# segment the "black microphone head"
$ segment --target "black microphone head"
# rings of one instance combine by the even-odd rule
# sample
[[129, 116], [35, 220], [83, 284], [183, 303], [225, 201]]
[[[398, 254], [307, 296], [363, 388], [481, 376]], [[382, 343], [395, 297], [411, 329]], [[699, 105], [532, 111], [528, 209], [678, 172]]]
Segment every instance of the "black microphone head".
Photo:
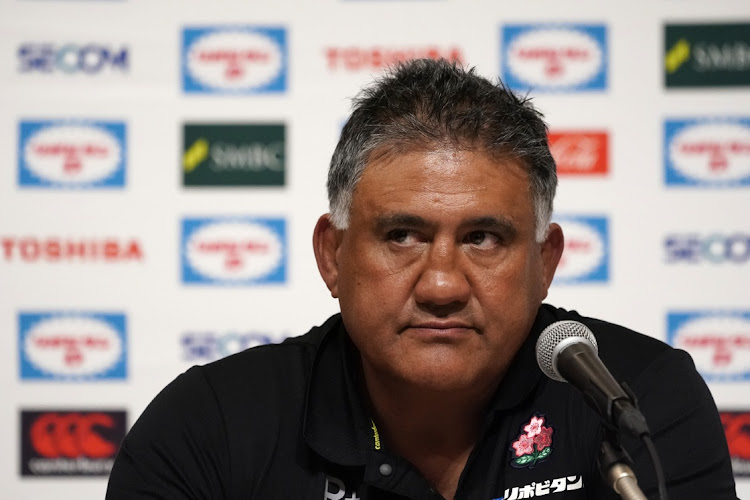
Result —
[[554, 322], [542, 331], [538, 339], [536, 345], [536, 354], [537, 362], [540, 368], [547, 377], [557, 381], [566, 382], [565, 378], [560, 375], [556, 367], [558, 354], [566, 347], [576, 343], [586, 343], [593, 349], [595, 353], [598, 353], [598, 348], [596, 340], [591, 330], [580, 322], [570, 320]]

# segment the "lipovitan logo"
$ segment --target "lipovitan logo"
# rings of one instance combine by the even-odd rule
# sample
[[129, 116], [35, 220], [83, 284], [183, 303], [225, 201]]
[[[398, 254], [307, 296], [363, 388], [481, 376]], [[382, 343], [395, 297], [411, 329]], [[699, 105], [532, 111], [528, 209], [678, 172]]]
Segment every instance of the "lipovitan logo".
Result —
[[18, 316], [18, 338], [21, 380], [34, 380], [85, 381], [94, 380], [125, 379], [127, 374], [127, 347], [126, 316], [120, 313], [59, 311], [41, 311], [37, 312], [21, 312]]
[[190, 93], [277, 93], [286, 91], [287, 85], [288, 52], [286, 30], [281, 27], [237, 26], [218, 26], [214, 27], [192, 27], [183, 29], [182, 50], [182, 73], [183, 91]]
[[564, 250], [554, 278], [554, 284], [604, 283], [609, 280], [610, 243], [608, 221], [606, 217], [594, 216], [565, 216], [555, 219], [561, 226], [565, 235]]
[[667, 341], [672, 346], [687, 351], [692, 357], [697, 369], [705, 380], [713, 382], [733, 382], [750, 380], [750, 310], [710, 311], [679, 311], [669, 312], [667, 316]]
[[182, 221], [182, 282], [191, 284], [244, 285], [285, 283], [287, 254], [286, 243], [286, 220], [278, 218], [231, 217], [216, 217], [214, 218], [187, 218]]
[[694, 187], [729, 187], [750, 185], [750, 118], [716, 118], [714, 119], [690, 119], [666, 120], [664, 127], [664, 145], [665, 181], [667, 185]]
[[606, 90], [608, 83], [608, 54], [607, 29], [605, 25], [591, 24], [560, 24], [548, 25], [526, 24], [513, 24], [502, 27], [501, 73], [503, 81], [512, 89], [522, 91], [552, 91], [573, 92]]
[[43, 188], [120, 188], [125, 186], [127, 149], [126, 142], [126, 126], [124, 122], [84, 120], [53, 120], [49, 121], [21, 121], [19, 125], [18, 168], [18, 183], [20, 187]]

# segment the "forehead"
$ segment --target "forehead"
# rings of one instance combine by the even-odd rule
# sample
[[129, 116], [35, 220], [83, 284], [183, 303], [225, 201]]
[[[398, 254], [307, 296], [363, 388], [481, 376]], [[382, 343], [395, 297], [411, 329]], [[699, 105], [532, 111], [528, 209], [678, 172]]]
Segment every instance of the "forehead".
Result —
[[500, 160], [482, 152], [450, 148], [392, 153], [377, 157], [367, 165], [354, 192], [352, 208], [374, 210], [421, 210], [428, 213], [457, 215], [461, 212], [472, 211], [478, 216], [481, 211], [512, 213], [531, 212], [528, 174], [518, 161]]

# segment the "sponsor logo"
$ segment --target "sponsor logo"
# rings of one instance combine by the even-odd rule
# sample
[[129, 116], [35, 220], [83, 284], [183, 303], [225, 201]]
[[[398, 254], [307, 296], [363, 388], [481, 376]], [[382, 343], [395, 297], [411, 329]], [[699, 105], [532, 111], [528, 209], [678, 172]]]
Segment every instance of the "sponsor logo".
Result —
[[129, 51], [127, 47], [98, 44], [94, 43], [84, 44], [69, 43], [65, 44], [43, 43], [24, 43], [18, 47], [19, 69], [20, 73], [73, 74], [124, 73], [129, 72]]
[[668, 330], [668, 343], [690, 353], [698, 370], [707, 381], [730, 382], [750, 379], [750, 311], [693, 311], [689, 312], [668, 312], [667, 322]]
[[462, 50], [456, 46], [444, 48], [432, 45], [417, 47], [382, 47], [378, 46], [368, 47], [329, 47], [324, 50], [328, 69], [333, 72], [338, 71], [358, 72], [363, 71], [379, 71], [392, 66], [399, 62], [422, 58], [435, 59], [443, 58], [463, 64], [465, 59]]
[[608, 173], [608, 134], [604, 132], [572, 131], [562, 131], [560, 132], [551, 132], [548, 136], [550, 151], [556, 163], [558, 175], [584, 176], [589, 175], [602, 175]]
[[94, 261], [110, 263], [115, 262], [140, 261], [144, 258], [140, 243], [136, 239], [120, 240], [113, 238], [91, 239], [73, 239], [54, 237], [43, 238], [31, 237], [17, 237], [0, 235], [0, 245], [3, 257], [5, 261], [40, 262], [90, 262]]
[[531, 418], [529, 422], [524, 426], [522, 426], [523, 431], [511, 445], [511, 459], [510, 466], [517, 468], [533, 468], [540, 462], [547, 460], [553, 451], [552, 446], [552, 435], [554, 431], [551, 426], [544, 426], [545, 418], [537, 414]]
[[730, 235], [714, 234], [703, 236], [696, 234], [674, 234], [666, 236], [665, 243], [666, 259], [667, 263], [681, 263], [696, 264], [707, 263], [719, 264], [727, 262], [738, 264], [747, 263], [750, 258], [750, 234], [742, 233], [736, 233]]
[[507, 25], [503, 27], [501, 37], [503, 45], [501, 70], [502, 78], [510, 88], [517, 90], [552, 91], [594, 91], [607, 89], [607, 31], [604, 25], [565, 24], [555, 25], [524, 25]]
[[239, 217], [237, 218], [207, 218], [185, 219], [182, 224], [182, 282], [193, 284], [242, 285], [280, 283], [286, 282], [286, 225], [284, 219]]
[[750, 477], [750, 412], [744, 411], [721, 411], [720, 415], [726, 436], [734, 474], [735, 477]]
[[713, 119], [667, 120], [664, 125], [665, 143], [665, 181], [667, 185], [719, 187], [746, 186], [750, 184], [750, 118], [723, 119]]
[[323, 499], [325, 500], [361, 500], [361, 497], [357, 495], [356, 488], [350, 487], [342, 480], [327, 474]]
[[683, 25], [671, 24], [664, 27], [665, 46], [664, 65], [666, 87], [750, 86], [750, 24], [689, 24]]
[[213, 93], [217, 92], [252, 93], [282, 92], [286, 90], [288, 55], [285, 29], [276, 27], [226, 26], [228, 27], [210, 27], [188, 28], [183, 29], [182, 74], [183, 90], [189, 93]]
[[558, 220], [565, 233], [565, 244], [563, 253], [555, 275], [554, 282], [562, 284], [571, 284], [588, 282], [597, 283], [602, 283], [609, 280], [609, 239], [608, 220], [604, 217], [587, 217], [583, 216], [571, 217], [566, 216]]
[[184, 128], [183, 155], [183, 181], [185, 186], [236, 186], [267, 185], [282, 186], [285, 181], [285, 128], [284, 124], [272, 125], [254, 125], [244, 124], [220, 125], [186, 124]]
[[18, 317], [19, 333], [20, 377], [24, 379], [37, 380], [82, 381], [126, 378], [126, 317], [121, 313], [35, 312], [33, 313], [20, 313]]
[[268, 334], [255, 332], [241, 333], [231, 332], [222, 334], [211, 332], [189, 332], [181, 335], [182, 360], [192, 362], [198, 361], [205, 362], [211, 362], [247, 349], [253, 347], [273, 343], [272, 339]]
[[30, 411], [22, 410], [21, 415], [21, 476], [105, 476], [109, 474], [121, 440], [125, 437], [126, 421], [125, 411], [84, 410]]
[[512, 500], [532, 498], [569, 491], [579, 490], [583, 488], [583, 483], [582, 476], [568, 476], [549, 480], [545, 480], [528, 484], [524, 486], [508, 488], [504, 492], [504, 496], [492, 500]]
[[22, 121], [19, 128], [18, 175], [19, 185], [23, 187], [45, 187], [104, 188], [123, 187], [125, 183], [126, 147], [126, 126], [121, 122], [74, 121]]

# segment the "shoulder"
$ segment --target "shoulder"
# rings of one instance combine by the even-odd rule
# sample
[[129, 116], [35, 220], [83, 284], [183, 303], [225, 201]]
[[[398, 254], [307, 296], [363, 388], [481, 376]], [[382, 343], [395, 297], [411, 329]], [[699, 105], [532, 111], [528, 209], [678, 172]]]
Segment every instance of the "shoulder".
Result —
[[327, 320], [323, 325], [314, 327], [304, 335], [289, 338], [278, 344], [271, 344], [253, 347], [209, 364], [193, 369], [200, 372], [201, 376], [219, 404], [233, 406], [250, 403], [257, 410], [260, 400], [267, 404], [272, 401], [280, 404], [304, 399], [304, 394], [316, 354], [324, 338], [341, 324], [340, 315], [335, 315]]
[[320, 342], [340, 323], [336, 315], [320, 327], [316, 327], [306, 334], [279, 344], [255, 347], [207, 365], [193, 367], [168, 384], [151, 402], [133, 426], [123, 442], [110, 479], [111, 492], [149, 491], [159, 498], [179, 498], [174, 486], [194, 493], [196, 498], [215, 498], [218, 491], [247, 491], [257, 478], [253, 475], [264, 469], [261, 465], [272, 456], [283, 455], [293, 456], [300, 428], [310, 370]]
[[632, 384], [636, 382], [640, 375], [648, 371], [654, 364], [661, 365], [667, 360], [671, 364], [675, 364], [674, 369], [693, 368], [692, 361], [686, 352], [675, 349], [664, 342], [653, 337], [633, 330], [624, 326], [596, 318], [584, 316], [573, 310], [570, 311], [545, 305], [545, 312], [553, 317], [553, 321], [568, 320], [578, 321], [590, 329], [597, 341], [599, 356], [608, 368], [617, 379]]

